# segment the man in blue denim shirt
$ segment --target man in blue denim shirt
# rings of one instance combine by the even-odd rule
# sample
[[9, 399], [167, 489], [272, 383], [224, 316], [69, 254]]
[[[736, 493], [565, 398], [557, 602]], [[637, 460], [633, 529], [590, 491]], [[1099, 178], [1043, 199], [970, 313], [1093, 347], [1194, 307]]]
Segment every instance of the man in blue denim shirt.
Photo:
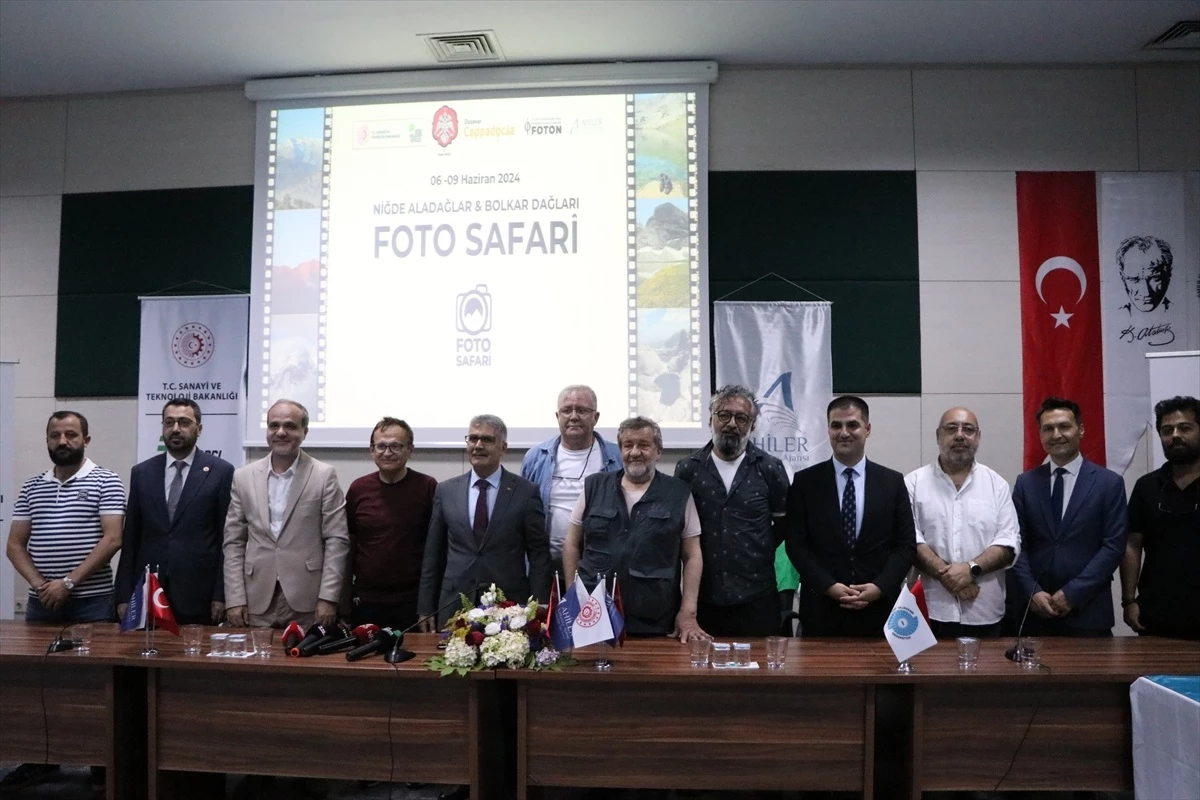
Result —
[[571, 512], [583, 490], [584, 479], [589, 475], [601, 472], [615, 472], [621, 469], [620, 451], [615, 444], [606, 442], [594, 429], [599, 418], [596, 395], [590, 387], [583, 385], [571, 385], [560, 391], [556, 414], [560, 435], [529, 449], [523, 459], [521, 476], [539, 486], [546, 515], [546, 529], [549, 536], [552, 566], [566, 584], [574, 577], [562, 575], [562, 551]]
[[781, 461], [748, 441], [757, 419], [758, 409], [754, 394], [746, 387], [731, 385], [720, 388], [711, 401], [712, 442], [677, 463], [674, 476], [690, 484], [701, 524], [701, 547], [704, 567], [698, 602], [698, 622], [703, 629], [713, 636], [768, 636], [777, 634], [780, 623], [774, 564], [775, 549], [783, 538], [778, 523], [785, 514], [789, 479]]

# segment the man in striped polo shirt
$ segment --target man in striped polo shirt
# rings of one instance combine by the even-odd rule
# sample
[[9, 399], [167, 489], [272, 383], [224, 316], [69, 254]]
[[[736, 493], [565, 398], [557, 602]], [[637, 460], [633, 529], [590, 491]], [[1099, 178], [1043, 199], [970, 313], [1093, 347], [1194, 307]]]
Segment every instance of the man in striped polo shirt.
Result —
[[7, 547], [8, 559], [31, 586], [25, 616], [26, 622], [76, 622], [114, 620], [113, 574], [109, 563], [121, 546], [125, 501], [125, 493], [117, 475], [86, 458], [85, 449], [90, 440], [87, 419], [77, 412], [62, 410], [51, 415], [47, 427], [47, 445], [53, 468], [26, 481], [19, 492], [13, 511]]

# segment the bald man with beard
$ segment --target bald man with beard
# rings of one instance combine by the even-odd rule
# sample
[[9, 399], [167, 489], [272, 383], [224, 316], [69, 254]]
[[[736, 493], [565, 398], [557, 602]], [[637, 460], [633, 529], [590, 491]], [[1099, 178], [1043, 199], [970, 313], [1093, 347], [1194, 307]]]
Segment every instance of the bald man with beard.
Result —
[[993, 470], [975, 461], [982, 434], [976, 415], [967, 408], [951, 408], [942, 415], [935, 433], [939, 452], [933, 462], [908, 474], [905, 479], [913, 510], [916, 535], [916, 563], [922, 575], [933, 632], [939, 639], [966, 636], [985, 638], [999, 636], [1005, 611], [1006, 586], [1003, 571], [1012, 564], [1020, 550], [1019, 526], [1009, 484]]

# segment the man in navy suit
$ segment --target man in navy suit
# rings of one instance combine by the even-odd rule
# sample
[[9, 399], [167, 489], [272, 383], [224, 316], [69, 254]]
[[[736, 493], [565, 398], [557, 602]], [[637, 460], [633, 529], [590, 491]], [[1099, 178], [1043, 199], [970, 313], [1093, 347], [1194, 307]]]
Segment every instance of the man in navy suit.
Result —
[[465, 439], [472, 471], [440, 483], [435, 490], [418, 594], [418, 611], [422, 630], [431, 632], [445, 624], [451, 613], [458, 610], [455, 600], [460, 594], [474, 596], [478, 587], [494, 583], [513, 602], [524, 603], [533, 595], [542, 603], [548, 602], [552, 570], [541, 495], [537, 485], [499, 466], [507, 447], [507, 427], [499, 417], [485, 414], [473, 418]]
[[868, 403], [858, 397], [844, 396], [834, 399], [827, 408], [828, 433], [834, 457], [797, 473], [789, 490], [785, 520], [786, 550], [801, 577], [799, 611], [802, 636], [882, 637], [884, 625], [915, 556], [915, 527], [903, 474], [865, 459], [865, 443], [871, 432]]
[[190, 398], [172, 398], [162, 408], [163, 439], [168, 451], [141, 462], [132, 468], [122, 550], [115, 586], [119, 615], [123, 615], [134, 587], [147, 565], [157, 570], [175, 617], [178, 623], [216, 624], [225, 616], [222, 555], [223, 529], [229, 503], [234, 466], [195, 447], [202, 429], [200, 406]]
[[1128, 528], [1126, 496], [1122, 477], [1083, 458], [1079, 450], [1084, 431], [1079, 407], [1074, 401], [1047, 397], [1037, 414], [1040, 437], [1050, 461], [1020, 475], [1012, 492], [1022, 539], [1021, 553], [1008, 573], [1006, 629], [1015, 635], [1025, 620], [1023, 633], [1030, 635], [1110, 636], [1114, 620], [1110, 583], [1125, 551]]

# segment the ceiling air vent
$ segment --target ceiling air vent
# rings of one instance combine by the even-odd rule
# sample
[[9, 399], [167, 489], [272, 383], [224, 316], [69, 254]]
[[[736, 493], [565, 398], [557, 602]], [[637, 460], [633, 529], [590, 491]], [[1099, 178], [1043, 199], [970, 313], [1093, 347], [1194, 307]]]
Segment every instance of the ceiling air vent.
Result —
[[1200, 49], [1200, 20], [1187, 20], [1177, 22], [1142, 48], [1148, 50], [1183, 50]]
[[494, 32], [490, 30], [441, 34], [424, 34], [420, 35], [435, 60], [442, 63], [457, 63], [503, 61], [504, 57]]

